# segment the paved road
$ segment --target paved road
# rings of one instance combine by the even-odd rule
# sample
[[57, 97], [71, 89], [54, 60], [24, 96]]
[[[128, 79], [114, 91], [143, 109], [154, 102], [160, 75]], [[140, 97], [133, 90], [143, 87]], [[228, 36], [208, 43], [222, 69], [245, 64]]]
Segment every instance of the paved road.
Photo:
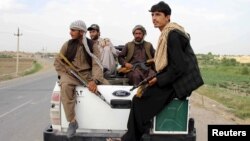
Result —
[[23, 78], [18, 78], [18, 79], [5, 82], [0, 82], [0, 141], [43, 141], [43, 129], [48, 125], [49, 121], [49, 105], [51, 93], [53, 89], [56, 78], [56, 73], [53, 71], [48, 72], [50, 73], [45, 72]]

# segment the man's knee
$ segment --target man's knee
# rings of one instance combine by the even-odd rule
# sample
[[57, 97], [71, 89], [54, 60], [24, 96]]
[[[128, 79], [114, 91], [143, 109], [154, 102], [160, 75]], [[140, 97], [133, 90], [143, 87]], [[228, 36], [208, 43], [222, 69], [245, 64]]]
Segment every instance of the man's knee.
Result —
[[73, 100], [75, 97], [74, 93], [75, 87], [74, 85], [66, 83], [62, 83], [61, 86], [61, 95], [62, 99], [65, 98], [69, 100]]
[[136, 72], [132, 72], [131, 75], [133, 79], [139, 79], [140, 77], [141, 76], [137, 73]]
[[139, 81], [140, 83], [140, 75], [137, 74], [139, 73], [133, 72], [129, 72], [128, 76], [129, 80], [129, 84], [131, 85], [138, 84]]

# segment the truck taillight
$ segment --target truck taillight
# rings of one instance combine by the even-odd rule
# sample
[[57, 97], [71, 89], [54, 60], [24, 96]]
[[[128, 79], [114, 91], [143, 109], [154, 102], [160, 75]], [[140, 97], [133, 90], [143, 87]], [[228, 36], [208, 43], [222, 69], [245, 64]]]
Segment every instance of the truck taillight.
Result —
[[56, 91], [53, 91], [51, 98], [51, 101], [58, 102], [60, 102], [60, 92]]

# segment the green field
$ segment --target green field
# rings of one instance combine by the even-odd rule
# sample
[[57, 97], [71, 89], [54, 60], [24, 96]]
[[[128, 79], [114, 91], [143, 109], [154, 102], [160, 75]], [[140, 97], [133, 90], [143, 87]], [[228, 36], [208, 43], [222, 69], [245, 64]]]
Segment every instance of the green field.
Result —
[[250, 118], [250, 64], [242, 64], [233, 59], [227, 59], [223, 58], [222, 60], [217, 60], [210, 56], [210, 57], [205, 56], [199, 57], [199, 62], [201, 70], [202, 76], [205, 82], [205, 85], [197, 90], [201, 94], [211, 98], [221, 103], [230, 108], [233, 113], [238, 117], [243, 119]]

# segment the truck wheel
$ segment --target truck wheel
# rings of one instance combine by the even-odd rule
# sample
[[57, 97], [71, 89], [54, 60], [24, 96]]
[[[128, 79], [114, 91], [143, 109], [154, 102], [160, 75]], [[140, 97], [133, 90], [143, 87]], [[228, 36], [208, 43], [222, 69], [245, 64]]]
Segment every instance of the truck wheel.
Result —
[[50, 125], [46, 127], [43, 132], [43, 138], [44, 140], [42, 141], [58, 141], [56, 140], [54, 134], [55, 136], [55, 131], [53, 130], [52, 125]]

